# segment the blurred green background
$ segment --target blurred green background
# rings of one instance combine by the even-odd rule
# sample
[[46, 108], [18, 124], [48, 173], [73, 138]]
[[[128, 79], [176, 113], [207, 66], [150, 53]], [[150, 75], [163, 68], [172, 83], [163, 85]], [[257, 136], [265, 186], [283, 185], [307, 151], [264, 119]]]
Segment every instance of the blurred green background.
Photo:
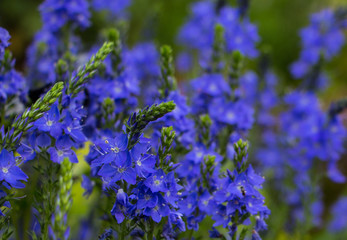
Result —
[[[298, 58], [300, 50], [300, 40], [298, 33], [300, 29], [308, 24], [310, 14], [327, 7], [347, 6], [347, 0], [251, 0], [250, 11], [250, 19], [258, 26], [261, 39], [259, 46], [270, 49], [270, 55], [274, 70], [281, 78], [281, 88], [286, 89], [297, 85], [297, 81], [290, 78], [288, 71], [289, 65]], [[176, 53], [181, 49], [176, 42], [176, 35], [189, 14], [189, 7], [193, 0], [134, 0], [129, 10], [130, 21], [127, 25], [126, 43], [131, 46], [140, 41], [154, 40], [158, 45], [165, 44], [172, 45]], [[43, 0], [0, 0], [0, 26], [6, 28], [12, 36], [10, 49], [17, 60], [17, 68], [25, 72], [26, 49], [31, 42], [35, 33], [42, 26], [38, 7]], [[331, 85], [325, 92], [320, 94], [325, 109], [331, 102], [347, 95], [347, 47], [344, 47], [340, 55], [327, 65], [328, 73], [331, 79]], [[334, 202], [343, 191], [346, 186], [334, 184], [325, 179], [323, 187], [325, 203], [329, 206]], [[96, 201], [92, 197], [86, 201], [82, 196], [78, 182], [74, 188], [75, 196], [74, 207], [71, 214], [78, 216], [83, 215], [91, 201]], [[85, 41], [92, 42], [96, 39], [92, 29], [87, 31], [82, 35]], [[347, 176], [347, 156], [343, 156], [340, 167], [343, 173]], [[297, 239], [292, 237], [280, 236], [280, 239]], [[232, 5], [236, 1], [229, 0]]]
[[[258, 25], [260, 35], [262, 40], [259, 47], [264, 46], [271, 49], [271, 59], [277, 74], [283, 77], [285, 85], [295, 85], [288, 75], [288, 65], [297, 58], [300, 50], [300, 43], [298, 33], [299, 29], [308, 24], [310, 14], [326, 7], [335, 7], [347, 5], [347, 0], [251, 0], [250, 9], [250, 16], [253, 22]], [[189, 7], [193, 0], [134, 0], [130, 10], [130, 22], [128, 26], [127, 37], [128, 44], [132, 45], [141, 40], [145, 40], [156, 39], [157, 44], [169, 44], [173, 46], [176, 51], [180, 47], [176, 45], [175, 39], [180, 27], [184, 22], [189, 12]], [[0, 0], [0, 25], [8, 30], [12, 36], [11, 40], [12, 44], [10, 48], [17, 60], [17, 67], [24, 70], [25, 62], [25, 50], [30, 43], [35, 33], [41, 26], [41, 22], [38, 7], [42, 0]], [[332, 86], [324, 96], [328, 102], [343, 95], [347, 87], [347, 66], [347, 48], [345, 47], [340, 55], [331, 62], [328, 67], [332, 80]], [[235, 0], [229, 0], [230, 4], [235, 4]], [[89, 37], [93, 40], [93, 35], [89, 33]], [[82, 35], [88, 38], [88, 34]]]

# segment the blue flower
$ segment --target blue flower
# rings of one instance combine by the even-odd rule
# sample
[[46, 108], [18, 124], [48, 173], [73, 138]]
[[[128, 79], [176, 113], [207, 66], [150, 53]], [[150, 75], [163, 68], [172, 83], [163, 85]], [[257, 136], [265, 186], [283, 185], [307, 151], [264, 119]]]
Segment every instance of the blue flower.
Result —
[[116, 201], [111, 211], [111, 213], [116, 219], [118, 223], [119, 224], [123, 222], [125, 218], [128, 214], [128, 209], [129, 209], [131, 205], [128, 199], [128, 195], [125, 193], [123, 189], [119, 189], [117, 192], [116, 199]]
[[214, 209], [215, 212], [214, 213], [212, 216], [212, 219], [216, 222], [212, 225], [215, 227], [216, 226], [222, 225], [225, 229], [231, 221], [231, 215], [228, 215], [226, 209], [227, 208], [223, 205], [218, 205], [217, 208]]
[[345, 38], [343, 32], [343, 26], [340, 21], [336, 17], [335, 12], [331, 9], [325, 9], [321, 11], [312, 15], [310, 21], [310, 25], [307, 27], [301, 30], [300, 34], [302, 41], [302, 51], [299, 60], [292, 64], [291, 68], [291, 72], [294, 78], [302, 78], [306, 76], [314, 65], [318, 63], [320, 59], [321, 55], [323, 55], [324, 59], [329, 60], [340, 52], [341, 49], [345, 42]]
[[145, 178], [147, 177], [149, 173], [154, 173], [155, 171], [154, 167], [156, 163], [156, 157], [153, 155], [147, 154], [148, 149], [148, 144], [146, 143], [138, 143], [131, 149], [130, 154], [132, 158], [132, 160], [135, 164], [135, 169], [138, 176]]
[[34, 159], [36, 155], [36, 149], [37, 151], [36, 144], [36, 134], [34, 133], [28, 137], [28, 143], [26, 144], [23, 142], [21, 142], [19, 148], [18, 146], [17, 151], [21, 156], [24, 161], [28, 161]]
[[78, 119], [74, 119], [70, 112], [65, 112], [65, 116], [64, 121], [62, 125], [63, 129], [65, 134], [69, 135], [75, 142], [80, 143], [84, 143], [87, 139], [82, 130], [82, 127]]
[[214, 26], [218, 23], [224, 27], [225, 31], [225, 40], [228, 52], [238, 50], [248, 57], [253, 58], [257, 56], [258, 52], [255, 47], [255, 45], [260, 39], [257, 32], [257, 27], [251, 23], [247, 17], [243, 17], [240, 21], [241, 16], [239, 10], [227, 6], [223, 7], [218, 13], [215, 10], [215, 4], [211, 1], [201, 1], [193, 4], [191, 8], [192, 10], [192, 14], [187, 23], [182, 28], [178, 37], [179, 42], [191, 48], [199, 49], [201, 55], [206, 55], [211, 49], [213, 44]]
[[225, 30], [225, 34], [227, 49], [229, 51], [239, 50], [243, 55], [253, 58], [258, 56], [258, 51], [256, 48], [256, 44], [260, 39], [257, 28], [256, 26], [250, 23], [249, 19], [245, 18], [241, 21], [239, 20], [240, 14], [237, 9], [234, 9], [230, 7], [225, 7], [220, 11], [220, 15], [217, 21], [224, 26]]
[[192, 80], [191, 84], [192, 84], [193, 89], [198, 93], [206, 94], [210, 96], [215, 97], [221, 96], [224, 94], [230, 94], [231, 91], [229, 86], [225, 80], [222, 74], [205, 74], [200, 77], [196, 79]]
[[158, 191], [164, 192], [168, 191], [167, 183], [166, 180], [166, 176], [163, 170], [161, 168], [154, 173], [149, 176], [145, 181], [144, 184], [149, 188], [150, 188], [152, 192], [160, 192]]
[[[170, 226], [171, 230], [175, 230], [177, 227], [180, 231], [184, 232], [186, 230], [185, 223], [182, 218], [184, 216], [181, 213], [177, 212], [170, 212], [170, 214], [168, 218], [168, 223]], [[175, 226], [172, 226], [173, 225]]]
[[190, 230], [198, 231], [199, 227], [199, 223], [201, 220], [196, 217], [197, 216], [191, 215], [187, 217], [187, 228]]
[[85, 189], [85, 192], [82, 194], [85, 196], [89, 196], [92, 192], [95, 184], [94, 183], [90, 178], [83, 174], [82, 177], [82, 182], [81, 187]]
[[89, 19], [90, 17], [90, 13], [88, 9], [88, 2], [84, 0], [63, 0], [59, 1], [53, 0], [47, 0], [40, 5], [40, 10], [45, 28], [49, 29], [51, 31], [57, 31], [61, 29], [65, 25], [69, 22], [80, 27], [85, 28], [90, 25]]
[[0, 181], [5, 181], [13, 187], [16, 188], [23, 188], [26, 186], [21, 182], [22, 180], [27, 181], [28, 177], [16, 164], [16, 161], [14, 156], [12, 152], [8, 152], [6, 149], [3, 149], [0, 154]]
[[212, 230], [209, 230], [209, 237], [212, 238], [222, 238], [223, 235], [220, 233], [218, 231], [215, 227], [212, 227]]
[[52, 161], [57, 163], [61, 163], [66, 158], [67, 158], [73, 163], [78, 163], [78, 160], [75, 152], [70, 148], [74, 145], [72, 141], [68, 135], [64, 135], [60, 137], [57, 140], [55, 147], [52, 147], [48, 149], [48, 154], [49, 152]]
[[99, 176], [106, 177], [111, 177], [113, 182], [116, 182], [120, 180], [124, 180], [128, 183], [134, 185], [136, 182], [136, 174], [135, 169], [132, 168], [132, 162], [130, 156], [128, 152], [120, 152], [117, 156], [117, 160], [112, 162], [108, 164], [104, 164], [101, 168], [98, 173]]
[[120, 161], [120, 158], [124, 158], [125, 153], [123, 152], [127, 150], [128, 140], [128, 136], [125, 134], [120, 134], [114, 139], [109, 139], [98, 141], [96, 144], [97, 146], [100, 150], [102, 155], [92, 162], [91, 166], [94, 167], [113, 162]]
[[146, 207], [143, 213], [146, 216], [150, 216], [153, 220], [154, 221], [158, 223], [160, 222], [162, 217], [165, 217], [169, 215], [170, 213], [170, 209], [167, 203], [163, 197], [162, 198], [161, 194], [157, 194], [158, 199], [157, 203], [155, 207]]
[[347, 197], [343, 196], [345, 197], [341, 197], [333, 206], [331, 210], [333, 217], [329, 225], [329, 230], [332, 232], [337, 232], [345, 230], [347, 225], [347, 215], [345, 214], [347, 210]]
[[192, 69], [193, 64], [193, 60], [192, 56], [188, 53], [186, 52], [182, 52], [177, 56], [176, 61], [177, 71], [185, 73]]
[[45, 132], [49, 132], [51, 136], [57, 138], [61, 136], [62, 130], [62, 124], [59, 122], [60, 118], [60, 114], [57, 105], [53, 105], [49, 111], [45, 113], [43, 117], [34, 122], [34, 126], [41, 131]]
[[146, 189], [140, 189], [140, 192], [138, 193], [137, 200], [137, 209], [152, 208], [153, 208], [157, 205], [158, 201], [158, 198], [159, 194], [157, 193], [153, 193], [150, 189], [144, 190]]
[[226, 99], [219, 98], [212, 102], [209, 108], [209, 113], [211, 117], [219, 122], [226, 124], [235, 126], [238, 129], [242, 130], [246, 130], [250, 129], [254, 121], [253, 115], [254, 111], [252, 107], [245, 102], [240, 100], [236, 102], [229, 102], [224, 100]]
[[10, 45], [9, 41], [11, 37], [8, 31], [5, 29], [1, 27], [0, 28], [0, 59], [2, 59], [4, 55], [5, 51], [5, 47], [6, 48]]
[[197, 203], [198, 197], [196, 193], [192, 193], [185, 197], [183, 200], [179, 201], [178, 205], [179, 205], [180, 212], [187, 216], [193, 215], [192, 214], [195, 210], [197, 206], [198, 202]]
[[259, 234], [256, 230], [252, 230], [252, 240], [261, 240], [261, 238]]
[[131, 0], [115, 0], [111, 1], [105, 0], [93, 0], [92, 3], [92, 7], [97, 11], [105, 10], [109, 11], [114, 15], [118, 17], [124, 15], [124, 12], [127, 7], [130, 6], [131, 2]]

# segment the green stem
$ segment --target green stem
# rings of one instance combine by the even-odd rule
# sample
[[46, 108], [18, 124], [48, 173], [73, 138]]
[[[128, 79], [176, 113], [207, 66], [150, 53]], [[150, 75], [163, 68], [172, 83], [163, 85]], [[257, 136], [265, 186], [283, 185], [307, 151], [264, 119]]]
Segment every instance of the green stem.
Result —
[[0, 116], [1, 114], [0, 122], [1, 126], [5, 125], [5, 104], [1, 106], [0, 109]]
[[193, 232], [193, 230], [192, 228], [189, 232], [189, 234], [188, 239], [192, 240], [194, 230]]
[[126, 220], [124, 220], [121, 224], [121, 230], [119, 235], [119, 239], [121, 240], [124, 240], [126, 235]]
[[149, 222], [150, 222], [149, 227], [149, 231], [148, 229], [146, 239], [149, 240], [153, 240], [154, 234], [154, 230], [155, 226], [154, 225], [154, 221], [150, 219]]

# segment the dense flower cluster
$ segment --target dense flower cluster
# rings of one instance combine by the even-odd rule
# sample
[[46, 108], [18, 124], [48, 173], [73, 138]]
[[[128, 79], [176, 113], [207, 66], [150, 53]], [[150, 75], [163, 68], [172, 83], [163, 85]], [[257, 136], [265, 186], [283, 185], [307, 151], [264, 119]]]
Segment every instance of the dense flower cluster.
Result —
[[326, 85], [326, 77], [322, 72], [318, 72], [322, 65], [323, 61], [328, 61], [330, 60], [339, 53], [345, 42], [345, 37], [343, 31], [347, 26], [344, 17], [339, 15], [337, 10], [336, 12], [331, 9], [325, 9], [320, 12], [313, 14], [311, 17], [309, 26], [301, 30], [300, 34], [302, 41], [302, 49], [299, 60], [292, 64], [291, 68], [291, 72], [294, 78], [304, 78], [308, 79], [306, 84], [308, 88], [320, 87]]
[[10, 45], [9, 41], [10, 39], [10, 35], [6, 29], [0, 27], [0, 63], [1, 61], [0, 70], [0, 103], [4, 104], [7, 101], [17, 96], [25, 99], [25, 95], [27, 90], [25, 81], [21, 74], [14, 69], [15, 61], [12, 57], [11, 53], [5, 50]]
[[[304, 79], [300, 89], [284, 93], [278, 91], [279, 80], [256, 45], [260, 40], [256, 28], [247, 17], [248, 1], [238, 1], [238, 7], [231, 7], [224, 1], [200, 1], [193, 4], [191, 14], [179, 32], [178, 41], [184, 49], [177, 62], [178, 69], [185, 73], [196, 67], [189, 83], [176, 78], [172, 47], [167, 46], [157, 47], [152, 41], [141, 42], [128, 46], [121, 31], [105, 26], [97, 37], [97, 41], [106, 41], [102, 46], [98, 43], [89, 50], [80, 34], [102, 15], [108, 23], [126, 20], [129, 15], [126, 10], [133, 1], [46, 0], [39, 6], [43, 24], [28, 50], [27, 62], [28, 70], [25, 78], [14, 69], [15, 62], [8, 50], [10, 36], [7, 30], [0, 28], [0, 212], [0, 235], [8, 240], [17, 224], [10, 216], [28, 205], [32, 239], [189, 239], [198, 238], [243, 239], [258, 240], [268, 227], [266, 221], [271, 221], [271, 215], [284, 216], [281, 227], [294, 232], [301, 223], [302, 233], [322, 224], [323, 196], [319, 183], [324, 174], [337, 183], [345, 182], [345, 176], [339, 171], [338, 162], [344, 151], [344, 143], [347, 133], [340, 115], [347, 106], [347, 100], [337, 101], [325, 112], [314, 90], [322, 88], [323, 64], [338, 54], [344, 43], [344, 32], [347, 16], [340, 11], [324, 10], [312, 16], [310, 25], [301, 31], [303, 50], [298, 61], [290, 67], [294, 78]], [[71, 225], [69, 212], [72, 207], [77, 181], [81, 181], [85, 197], [92, 196], [86, 215]], [[341, 231], [347, 223], [341, 211], [347, 203], [344, 196], [332, 208], [331, 231]], [[259, 70], [247, 64], [261, 55]], [[289, 212], [267, 205], [278, 200], [281, 208], [290, 207]], [[10, 207], [18, 201], [28, 201], [14, 208]], [[198, 64], [191, 64], [197, 52]], [[24, 186], [29, 179], [31, 186]], [[258, 172], [266, 173], [266, 178]]]

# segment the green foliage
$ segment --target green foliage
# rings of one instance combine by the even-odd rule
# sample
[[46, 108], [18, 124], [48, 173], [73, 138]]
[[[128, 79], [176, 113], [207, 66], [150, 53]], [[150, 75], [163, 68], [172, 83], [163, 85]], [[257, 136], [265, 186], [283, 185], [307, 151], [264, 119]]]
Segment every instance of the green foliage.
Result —
[[232, 89], [236, 89], [238, 86], [239, 82], [238, 80], [241, 74], [243, 63], [244, 58], [241, 52], [236, 50], [232, 52], [231, 61], [231, 66], [229, 74], [230, 81], [230, 85]]
[[[26, 109], [22, 115], [18, 116], [11, 126], [12, 127], [8, 129], [8, 133], [5, 137], [0, 135], [0, 147], [8, 149], [13, 149], [19, 141], [21, 136], [25, 134], [32, 126], [31, 122], [32, 123], [43, 116], [45, 112], [49, 110], [52, 105], [58, 98], [62, 93], [64, 86], [62, 82], [58, 82], [47, 92], [43, 98], [39, 98], [32, 106]], [[9, 134], [12, 129], [13, 133]]]
[[123, 71], [123, 67], [121, 66], [122, 60], [121, 54], [122, 48], [119, 31], [116, 29], [112, 28], [108, 30], [108, 40], [113, 43], [113, 49], [111, 53], [112, 65], [114, 72], [116, 72], [119, 76], [122, 71]]
[[166, 45], [165, 45], [160, 48], [161, 57], [161, 71], [162, 85], [160, 89], [160, 93], [163, 98], [167, 97], [168, 92], [175, 90], [177, 87], [175, 76], [174, 77], [175, 72], [173, 60], [173, 52], [171, 47]]
[[212, 64], [212, 72], [221, 72], [222, 68], [223, 61], [225, 56], [224, 51], [225, 53], [225, 41], [224, 32], [225, 34], [224, 28], [222, 25], [218, 24], [215, 25], [214, 34], [214, 41], [213, 45], [212, 60], [211, 58]]
[[209, 115], [207, 114], [203, 114], [205, 115], [201, 115], [200, 117], [199, 126], [200, 124], [201, 134], [202, 142], [207, 146], [211, 145], [210, 144], [210, 126], [212, 125], [212, 121]]
[[76, 96], [83, 88], [83, 84], [84, 84], [91, 78], [95, 75], [96, 71], [100, 65], [101, 65], [103, 60], [113, 51], [114, 51], [114, 43], [112, 42], [105, 42], [95, 55], [92, 56], [88, 62], [84, 65], [70, 81], [69, 88], [67, 89], [67, 93], [73, 95], [71, 96]]
[[54, 231], [58, 239], [65, 239], [65, 233], [67, 229], [67, 224], [65, 218], [67, 215], [72, 203], [71, 191], [73, 183], [72, 174], [72, 164], [67, 157], [61, 164], [59, 180], [59, 192], [56, 200], [56, 204], [57, 210], [55, 213]]
[[37, 165], [34, 169], [39, 173], [40, 179], [45, 179], [37, 185], [37, 189], [34, 194], [34, 206], [38, 213], [36, 217], [40, 224], [41, 232], [40, 236], [36, 236], [34, 232], [31, 234], [34, 239], [48, 239], [49, 235], [49, 226], [51, 226], [51, 219], [56, 209], [56, 200], [58, 192], [58, 180], [57, 178], [59, 170], [59, 165], [50, 161], [49, 156], [46, 153], [40, 154], [39, 161]]
[[235, 152], [233, 161], [234, 163], [235, 168], [239, 171], [237, 172], [242, 172], [247, 168], [245, 158], [247, 157], [248, 151], [248, 142], [241, 139], [239, 139], [234, 145], [234, 150]]
[[163, 127], [161, 131], [161, 137], [160, 139], [161, 145], [159, 146], [158, 153], [159, 158], [160, 162], [160, 167], [162, 168], [166, 165], [167, 161], [166, 162], [167, 158], [171, 155], [172, 150], [172, 146], [174, 139], [176, 135], [175, 131], [173, 131], [173, 127], [171, 126], [169, 127]]
[[135, 113], [131, 116], [126, 124], [126, 132], [128, 135], [129, 142], [128, 143], [128, 148], [130, 149], [137, 143], [138, 139], [147, 125], [151, 122], [155, 121], [175, 109], [176, 105], [173, 101], [168, 101], [170, 102], [165, 102], [158, 104], [160, 105], [154, 104], [150, 107], [147, 106], [145, 109], [139, 111], [137, 114]]

